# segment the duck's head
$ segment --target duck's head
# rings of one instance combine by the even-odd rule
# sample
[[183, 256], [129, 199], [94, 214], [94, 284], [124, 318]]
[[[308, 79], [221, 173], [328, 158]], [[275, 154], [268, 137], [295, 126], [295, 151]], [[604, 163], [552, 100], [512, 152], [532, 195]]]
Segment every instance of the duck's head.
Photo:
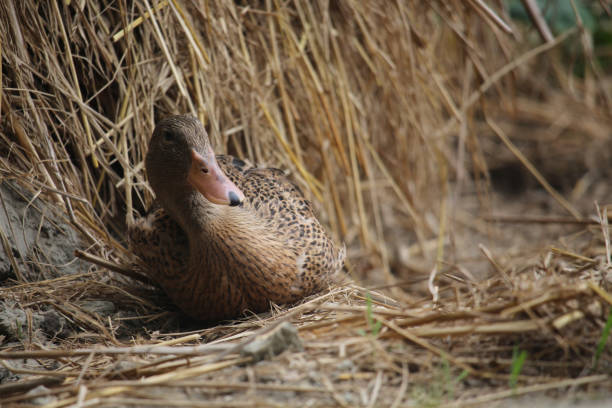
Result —
[[206, 131], [198, 119], [189, 115], [182, 115], [168, 117], [160, 121], [155, 128], [150, 142], [145, 164], [151, 186], [161, 200], [172, 199], [162, 195], [175, 195], [177, 191], [192, 190], [197, 190], [210, 202], [216, 204], [234, 206], [240, 205], [244, 199], [244, 195], [240, 190], [222, 171], [217, 162]]

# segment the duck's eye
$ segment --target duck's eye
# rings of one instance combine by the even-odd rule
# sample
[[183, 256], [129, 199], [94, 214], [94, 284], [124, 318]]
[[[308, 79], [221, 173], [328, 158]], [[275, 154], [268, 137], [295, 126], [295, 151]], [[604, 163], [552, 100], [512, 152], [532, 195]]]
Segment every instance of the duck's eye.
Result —
[[162, 134], [162, 139], [163, 137], [164, 142], [170, 142], [174, 141], [174, 136], [172, 132], [168, 131], [164, 131]]
[[209, 172], [208, 168], [204, 167], [203, 168], [202, 166], [201, 171], [206, 174]]

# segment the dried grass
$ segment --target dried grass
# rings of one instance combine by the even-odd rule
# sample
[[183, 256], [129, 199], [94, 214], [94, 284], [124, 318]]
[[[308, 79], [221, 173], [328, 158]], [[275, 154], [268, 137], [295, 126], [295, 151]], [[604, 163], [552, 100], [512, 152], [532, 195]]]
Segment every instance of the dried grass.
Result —
[[[81, 233], [89, 258], [125, 274], [131, 260], [124, 241], [125, 226], [152, 203], [152, 192], [146, 184], [143, 163], [148, 138], [157, 119], [171, 113], [192, 112], [208, 126], [216, 150], [289, 170], [317, 206], [333, 234], [348, 243], [351, 275], [377, 283], [384, 294], [353, 285], [334, 288], [299, 305], [189, 333], [170, 333], [175, 315], [156, 291], [96, 267], [80, 274], [36, 280], [36, 265], [19, 262], [7, 251], [16, 276], [14, 284], [0, 288], [0, 299], [13, 301], [25, 310], [54, 309], [80, 330], [51, 348], [33, 340], [31, 319], [21, 347], [2, 347], [2, 364], [17, 372], [10, 359], [36, 359], [49, 369], [30, 370], [31, 381], [4, 384], [0, 404], [20, 404], [32, 398], [24, 392], [40, 384], [48, 385], [49, 407], [114, 405], [213, 406], [335, 405], [394, 406], [401, 404], [474, 405], [525, 393], [609, 384], [610, 348], [600, 356], [600, 371], [593, 372], [592, 360], [610, 308], [610, 253], [608, 217], [603, 206], [597, 221], [586, 219], [576, 206], [596, 177], [605, 174], [605, 153], [596, 148], [610, 143], [610, 92], [605, 76], [594, 68], [580, 81], [558, 65], [555, 49], [577, 35], [569, 32], [543, 45], [522, 51], [508, 31], [507, 18], [482, 2], [365, 1], [262, 2], [203, 1], [27, 2], [0, 3], [2, 74], [0, 133], [0, 178], [13, 181]], [[456, 224], [496, 237], [505, 232], [461, 211], [467, 194], [476, 193], [487, 217], [507, 222], [526, 221], [533, 230], [541, 223], [573, 223], [580, 232], [559, 244], [533, 243], [546, 248], [535, 261], [480, 246], [492, 274], [485, 279], [462, 260]], [[486, 156], [504, 150], [501, 143], [511, 148], [503, 160], [519, 160], [572, 218], [510, 217], [488, 210], [488, 170], [499, 164]], [[541, 134], [558, 153], [569, 150], [559, 139], [587, 141], [600, 164], [566, 198], [539, 168], [530, 152]], [[239, 352], [255, 335], [286, 320], [297, 326], [306, 349], [253, 365]], [[104, 299], [133, 314], [103, 318], [78, 306], [81, 299]], [[514, 347], [529, 352], [516, 389], [508, 389]], [[543, 131], [517, 139], [514, 122], [536, 123]], [[12, 231], [0, 230], [5, 250]], [[374, 299], [371, 314], [367, 305], [370, 291]], [[425, 272], [415, 278], [404, 270]], [[455, 381], [465, 370], [468, 380]], [[557, 75], [543, 84], [547, 72]], [[371, 325], [380, 321], [379, 333]]]

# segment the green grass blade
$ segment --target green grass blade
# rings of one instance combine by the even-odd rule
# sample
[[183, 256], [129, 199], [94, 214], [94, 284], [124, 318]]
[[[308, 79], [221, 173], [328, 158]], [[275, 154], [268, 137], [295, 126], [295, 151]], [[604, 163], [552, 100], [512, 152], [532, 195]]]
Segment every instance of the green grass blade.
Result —
[[599, 361], [604, 349], [611, 330], [612, 330], [612, 306], [609, 310], [608, 318], [607, 319], [606, 324], [603, 330], [598, 343], [594, 358], [593, 369], [596, 370], [598, 366]]
[[515, 389], [517, 384], [518, 378], [522, 370], [525, 361], [527, 357], [527, 351], [523, 350], [519, 352], [518, 346], [515, 346], [513, 352], [513, 356], [509, 384], [512, 389]]

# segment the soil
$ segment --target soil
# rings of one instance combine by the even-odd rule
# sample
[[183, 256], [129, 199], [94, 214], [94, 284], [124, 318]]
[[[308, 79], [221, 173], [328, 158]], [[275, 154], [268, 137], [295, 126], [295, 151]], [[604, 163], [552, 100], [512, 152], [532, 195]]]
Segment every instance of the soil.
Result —
[[73, 274], [85, 271], [89, 267], [85, 263], [74, 257], [74, 251], [80, 244], [79, 236], [70, 224], [56, 213], [53, 208], [41, 200], [27, 193], [14, 182], [5, 180], [0, 183], [0, 200], [2, 204], [0, 211], [0, 228], [6, 237], [8, 242], [0, 248], [2, 256], [0, 260], [0, 282], [17, 278], [16, 272], [10, 260], [7, 249], [15, 260], [17, 268], [27, 281], [35, 281], [54, 278], [68, 274]]

